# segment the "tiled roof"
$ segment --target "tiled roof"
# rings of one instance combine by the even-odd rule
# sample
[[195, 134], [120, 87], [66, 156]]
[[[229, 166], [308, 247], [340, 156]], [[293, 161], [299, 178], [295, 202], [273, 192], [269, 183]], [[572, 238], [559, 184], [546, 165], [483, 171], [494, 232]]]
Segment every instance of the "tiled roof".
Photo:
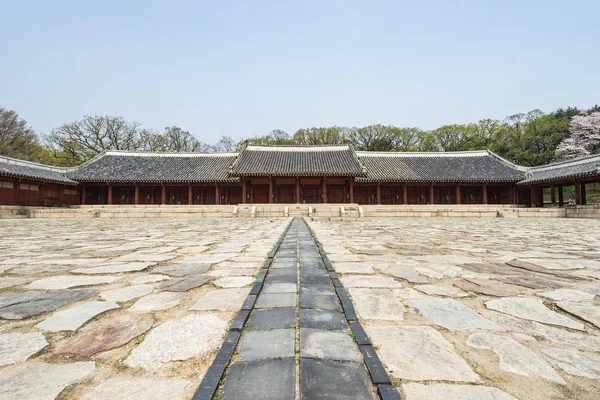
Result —
[[70, 179], [65, 175], [69, 169], [67, 168], [54, 167], [27, 161], [0, 156], [0, 176], [27, 179], [44, 182], [58, 183], [72, 185], [77, 185], [77, 182]]
[[530, 168], [527, 171], [527, 178], [518, 183], [521, 185], [527, 185], [579, 179], [589, 177], [600, 176], [600, 155], [594, 155], [577, 159]]
[[247, 145], [240, 153], [230, 171], [233, 176], [364, 176], [363, 167], [359, 161], [353, 149], [347, 145], [303, 146], [271, 146]]
[[80, 182], [234, 182], [239, 180], [229, 176], [228, 169], [235, 159], [237, 153], [166, 153], [132, 152], [108, 151], [83, 164], [70, 174], [69, 177]]
[[356, 181], [369, 182], [517, 182], [525, 177], [522, 168], [510, 163], [491, 152], [485, 150], [481, 151], [428, 153], [392, 152], [356, 152], [367, 173], [366, 178], [358, 178]]

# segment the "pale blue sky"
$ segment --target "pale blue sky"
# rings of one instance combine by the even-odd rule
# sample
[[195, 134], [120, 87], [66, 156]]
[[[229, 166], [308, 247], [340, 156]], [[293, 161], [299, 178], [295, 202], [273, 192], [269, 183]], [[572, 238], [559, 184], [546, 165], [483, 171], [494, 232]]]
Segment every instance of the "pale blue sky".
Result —
[[174, 124], [192, 132], [202, 141], [214, 142], [222, 134], [237, 138], [265, 134], [276, 127], [293, 133], [299, 128], [315, 126], [362, 126], [375, 123], [431, 128], [450, 123], [467, 123], [486, 117], [499, 118], [537, 108], [547, 111], [572, 105], [586, 108], [600, 102], [600, 2], [596, 1], [274, 1], [87, 1], [0, 1], [0, 104], [19, 112], [40, 133], [88, 114], [119, 115], [155, 130]]

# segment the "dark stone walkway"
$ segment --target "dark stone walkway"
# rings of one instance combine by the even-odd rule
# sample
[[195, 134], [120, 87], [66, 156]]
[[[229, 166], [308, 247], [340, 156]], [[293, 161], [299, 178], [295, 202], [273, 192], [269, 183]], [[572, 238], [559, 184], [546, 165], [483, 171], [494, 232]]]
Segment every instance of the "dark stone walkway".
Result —
[[[236, 349], [217, 393], [219, 399], [231, 400], [236, 399], [347, 399], [362, 400], [377, 398], [378, 388], [372, 377], [391, 383], [359, 323], [346, 314], [355, 315], [352, 306], [335, 273], [330, 266], [329, 270], [308, 228], [302, 219], [296, 218], [291, 224], [272, 260], [260, 292], [249, 315], [241, 313], [237, 320], [248, 318]], [[210, 369], [194, 398], [199, 399], [204, 383], [211, 380]], [[351, 330], [348, 324], [349, 319], [353, 325]], [[343, 308], [340, 300], [347, 302]], [[370, 358], [366, 363], [362, 356]], [[250, 295], [249, 301], [254, 301]]]

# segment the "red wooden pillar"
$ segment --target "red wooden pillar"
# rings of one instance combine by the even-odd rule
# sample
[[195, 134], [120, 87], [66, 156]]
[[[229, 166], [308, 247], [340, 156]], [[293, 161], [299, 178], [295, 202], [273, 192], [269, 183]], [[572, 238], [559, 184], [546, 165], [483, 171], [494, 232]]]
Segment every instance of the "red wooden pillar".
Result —
[[191, 205], [193, 204], [193, 188], [190, 183], [188, 190], [188, 204]]
[[536, 190], [533, 186], [531, 187], [530, 188], [530, 193], [531, 203], [531, 207], [537, 207], [537, 201]]
[[434, 197], [434, 189], [433, 182], [430, 186], [429, 197], [429, 204], [435, 204]]
[[408, 186], [405, 182], [403, 189], [403, 204], [408, 204]]
[[327, 203], [327, 189], [326, 180], [324, 177], [322, 180], [322, 203]]
[[296, 194], [296, 203], [300, 203], [300, 189], [299, 178], [297, 177], [295, 190]]
[[217, 183], [215, 186], [215, 204], [220, 204], [220, 199], [219, 186]]
[[349, 194], [350, 196], [349, 201], [350, 203], [354, 203], [354, 180], [355, 179], [351, 178], [349, 180]]
[[553, 206], [556, 202], [556, 194], [555, 185], [553, 184], [552, 183], [550, 189], [551, 199], [551, 203]]
[[509, 186], [508, 193], [509, 204], [514, 204], [514, 186]]
[[162, 188], [161, 204], [166, 204], [167, 197], [167, 193], [166, 186], [163, 185]]
[[581, 203], [582, 205], [586, 205], [587, 203], [586, 184], [587, 183], [583, 182], [579, 185], [581, 185]]
[[564, 198], [563, 187], [564, 186], [560, 185], [558, 187], [558, 201], [559, 207], [565, 206], [564, 205]]
[[113, 189], [112, 185], [109, 184], [108, 187], [108, 195], [107, 204], [112, 204], [113, 196]]
[[488, 198], [487, 189], [487, 185], [484, 185], [482, 190], [483, 196], [483, 205], [488, 204]]
[[461, 190], [460, 185], [457, 184], [456, 187], [456, 204], [461, 204]]
[[271, 176], [269, 179], [269, 198], [268, 202], [271, 203], [273, 203], [273, 180]]
[[576, 181], [575, 184], [575, 193], [576, 205], [578, 205], [582, 204], [581, 201], [581, 187], [580, 182]]
[[242, 179], [242, 203], [247, 203], [247, 183], [245, 179]]
[[135, 186], [134, 199], [134, 204], [139, 204], [139, 199], [140, 189], [139, 185], [136, 184]]
[[378, 182], [376, 190], [376, 204], [381, 204], [381, 192], [380, 183]]
[[86, 204], [86, 186], [84, 185], [82, 185], [81, 192], [81, 204], [84, 205]]

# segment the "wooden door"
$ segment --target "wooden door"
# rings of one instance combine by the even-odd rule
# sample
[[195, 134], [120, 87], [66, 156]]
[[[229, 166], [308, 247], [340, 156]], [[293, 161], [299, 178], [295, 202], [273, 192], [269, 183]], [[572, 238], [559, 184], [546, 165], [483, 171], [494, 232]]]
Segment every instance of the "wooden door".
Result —
[[226, 186], [222, 188], [222, 204], [238, 204], [242, 203], [242, 186]]
[[296, 202], [295, 197], [295, 185], [277, 185], [275, 187], [276, 203], [285, 204], [294, 203]]
[[366, 186], [354, 186], [354, 199], [355, 203], [360, 204], [376, 204], [377, 201], [376, 196], [376, 187]]
[[327, 203], [346, 203], [346, 187], [343, 185], [327, 185], [327, 198], [328, 196]]
[[302, 185], [300, 189], [301, 189], [301, 202], [310, 204], [321, 203], [321, 185]]
[[251, 188], [251, 203], [269, 203], [269, 186], [267, 185], [252, 185]]

